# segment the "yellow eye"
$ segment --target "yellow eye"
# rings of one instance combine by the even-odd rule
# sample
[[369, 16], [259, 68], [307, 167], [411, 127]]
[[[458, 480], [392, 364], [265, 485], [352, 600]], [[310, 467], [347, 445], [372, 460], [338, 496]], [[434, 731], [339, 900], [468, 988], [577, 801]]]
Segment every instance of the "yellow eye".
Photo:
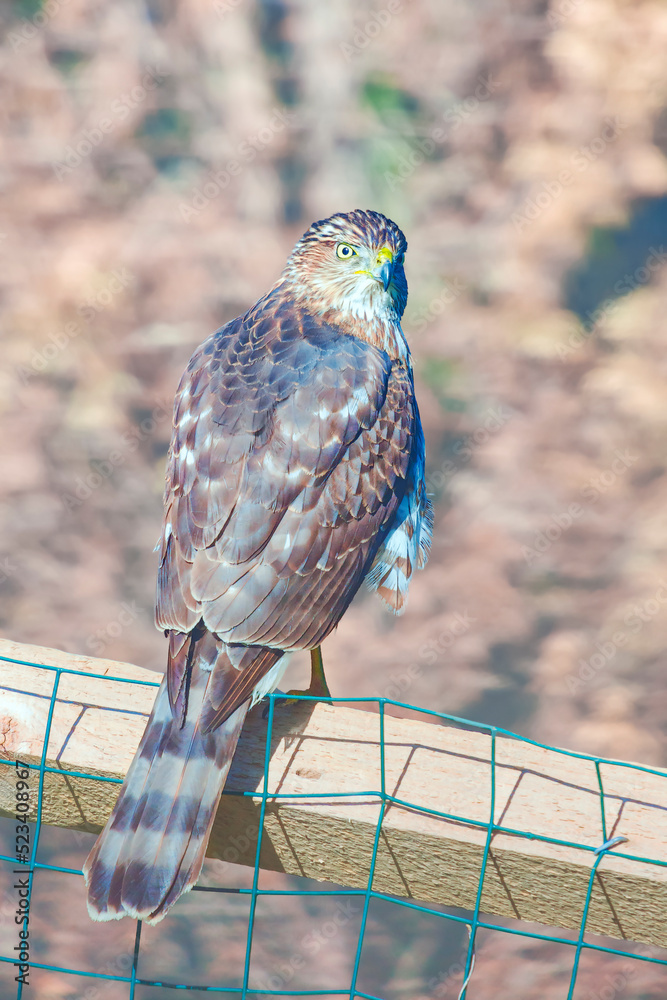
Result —
[[339, 243], [336, 248], [336, 254], [339, 259], [348, 259], [357, 254], [353, 247], [345, 243]]

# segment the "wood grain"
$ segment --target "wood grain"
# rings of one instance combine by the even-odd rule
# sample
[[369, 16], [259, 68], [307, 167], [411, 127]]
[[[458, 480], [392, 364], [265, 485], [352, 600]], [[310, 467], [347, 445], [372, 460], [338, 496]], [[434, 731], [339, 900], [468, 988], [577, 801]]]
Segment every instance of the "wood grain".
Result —
[[[277, 704], [271, 740], [267, 805], [261, 857], [262, 867], [354, 887], [367, 888], [375, 833], [381, 812], [382, 762], [379, 715], [349, 707], [302, 703], [290, 708]], [[474, 907], [491, 805], [491, 736], [434, 723], [385, 717], [384, 779], [386, 792], [406, 804], [389, 803], [384, 812], [373, 883], [374, 890], [429, 903]], [[594, 763], [499, 736], [496, 740], [495, 824], [519, 833], [494, 832], [484, 883], [481, 911], [566, 928], [579, 928], [594, 853], [583, 849], [603, 842], [599, 788]], [[92, 776], [122, 779], [138, 743], [157, 688], [106, 677], [156, 683], [160, 676], [137, 666], [0, 640], [0, 656], [82, 672], [83, 676], [61, 672], [47, 750], [47, 765], [86, 776], [45, 774], [43, 821], [72, 829], [98, 831], [103, 825], [117, 795], [118, 784], [91, 780]], [[601, 764], [607, 835], [624, 834], [629, 839], [601, 861], [595, 881], [587, 929], [610, 936], [667, 947], [667, 867], [617, 856], [619, 852], [667, 863], [667, 772], [651, 775], [618, 762]], [[208, 856], [232, 863], [253, 865], [257, 841], [268, 722], [257, 709], [247, 719], [209, 846]], [[0, 660], [0, 739], [3, 761], [40, 761], [56, 671]], [[0, 765], [0, 814], [14, 815], [14, 769]], [[535, 839], [536, 834], [581, 846], [565, 846]], [[37, 780], [33, 778], [32, 812], [35, 816]], [[448, 819], [424, 810], [450, 814]]]

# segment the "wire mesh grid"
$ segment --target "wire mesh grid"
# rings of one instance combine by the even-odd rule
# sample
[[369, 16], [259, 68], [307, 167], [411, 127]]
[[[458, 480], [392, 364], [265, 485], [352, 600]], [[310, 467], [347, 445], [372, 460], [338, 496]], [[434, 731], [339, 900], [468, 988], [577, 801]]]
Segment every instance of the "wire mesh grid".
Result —
[[[243, 793], [260, 802], [260, 819], [251, 888], [232, 890], [251, 897], [241, 986], [176, 983], [139, 976], [142, 923], [136, 920], [132, 965], [128, 975], [102, 973], [27, 960], [27, 967], [127, 984], [127, 1000], [135, 1000], [137, 986], [158, 987], [241, 997], [342, 997], [367, 1000], [384, 1000], [357, 987], [371, 900], [382, 900], [411, 911], [467, 926], [468, 940], [462, 984], [458, 1000], [466, 999], [474, 969], [477, 930], [483, 929], [532, 940], [568, 946], [574, 951], [567, 1000], [573, 999], [582, 955], [586, 950], [659, 966], [667, 966], [667, 959], [608, 946], [586, 940], [586, 930], [596, 873], [603, 859], [610, 852], [629, 861], [667, 868], [666, 861], [616, 850], [627, 838], [620, 836], [608, 838], [602, 768], [607, 764], [667, 779], [667, 773], [657, 769], [553, 747], [502, 729], [388, 698], [330, 698], [329, 703], [376, 705], [379, 714], [380, 750], [380, 789], [326, 794], [326, 798], [376, 796], [380, 804], [366, 889], [277, 890], [259, 888], [260, 859], [267, 802], [282, 798], [311, 800], [323, 795], [270, 792], [268, 778], [271, 744], [276, 705], [285, 696], [277, 692], [267, 697], [267, 727], [262, 790]], [[255, 988], [250, 985], [251, 958], [257, 903], [262, 896], [314, 896], [357, 897], [362, 903], [361, 920], [349, 989], [277, 989]], [[396, 797], [387, 791], [385, 759], [385, 706], [415, 711], [443, 722], [487, 733], [490, 738], [490, 817], [483, 823], [470, 817], [437, 811]], [[389, 805], [395, 805], [485, 830], [486, 832], [474, 908], [468, 917], [445, 912], [374, 890], [373, 885], [383, 820]], [[592, 861], [578, 934], [573, 938], [537, 932], [480, 918], [483, 891], [493, 835], [503, 833], [585, 851]], [[594, 763], [599, 791], [601, 835], [598, 847], [523, 830], [512, 829], [496, 822], [496, 748], [498, 735], [571, 758]], [[63, 674], [158, 688], [160, 683], [81, 671], [2, 656], [4, 662], [53, 672], [54, 680], [49, 703], [40, 764], [20, 763], [21, 767], [39, 774], [36, 813], [29, 857], [0, 855], [0, 861], [22, 865], [27, 873], [29, 898], [35, 872], [42, 869], [82, 877], [82, 871], [37, 861], [42, 820], [45, 773], [120, 784], [121, 780], [47, 765], [47, 751], [60, 680]], [[1, 954], [0, 962], [17, 964], [16, 954]], [[224, 887], [195, 887], [193, 891], [228, 892]], [[24, 997], [23, 984], [18, 976], [16, 999]], [[5, 769], [17, 767], [16, 760], [0, 760]], [[322, 700], [302, 694], [300, 701]], [[25, 817], [17, 812], [17, 822]]]

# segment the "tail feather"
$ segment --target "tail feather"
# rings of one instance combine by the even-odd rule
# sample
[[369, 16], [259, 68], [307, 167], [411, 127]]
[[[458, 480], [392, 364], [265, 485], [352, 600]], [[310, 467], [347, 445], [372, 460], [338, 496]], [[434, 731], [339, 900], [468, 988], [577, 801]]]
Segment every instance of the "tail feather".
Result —
[[[212, 825], [249, 703], [242, 704], [216, 730], [204, 731], [201, 719], [214, 668], [233, 669], [226, 645], [208, 632], [197, 644], [197, 652], [190, 665], [187, 697], [182, 700], [182, 711], [174, 711], [170, 702], [167, 678], [162, 683], [145, 732], [111, 816], [84, 865], [84, 874], [88, 888], [88, 910], [94, 920], [118, 919], [127, 915], [157, 924], [180, 895], [191, 888], [199, 876]], [[190, 655], [187, 643], [178, 652], [179, 657]]]

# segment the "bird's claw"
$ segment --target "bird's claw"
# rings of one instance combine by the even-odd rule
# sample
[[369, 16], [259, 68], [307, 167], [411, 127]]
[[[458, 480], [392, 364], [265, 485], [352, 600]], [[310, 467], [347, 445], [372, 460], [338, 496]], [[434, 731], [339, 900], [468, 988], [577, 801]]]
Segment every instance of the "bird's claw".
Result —
[[[290, 689], [287, 693], [277, 692], [280, 698], [285, 700], [288, 705], [295, 705], [304, 697], [319, 701], [326, 701], [332, 698], [325, 676], [320, 648], [317, 647], [311, 650], [311, 681], [308, 689], [303, 690], [297, 689]], [[262, 713], [264, 719], [268, 714], [268, 703]]]

